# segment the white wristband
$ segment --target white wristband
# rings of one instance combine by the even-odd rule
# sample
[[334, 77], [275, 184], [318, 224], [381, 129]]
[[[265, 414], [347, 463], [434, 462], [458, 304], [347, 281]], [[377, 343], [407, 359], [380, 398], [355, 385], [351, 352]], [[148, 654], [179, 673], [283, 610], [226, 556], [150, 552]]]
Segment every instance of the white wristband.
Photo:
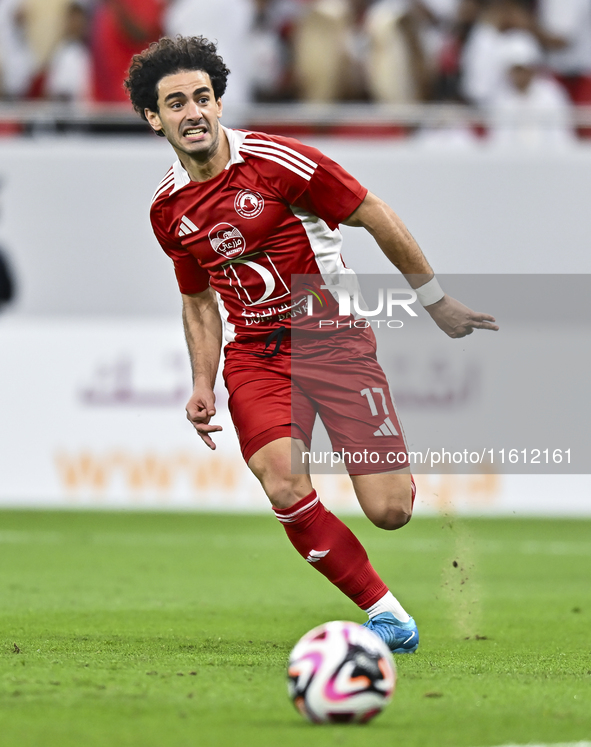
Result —
[[435, 276], [433, 278], [423, 285], [414, 289], [417, 295], [419, 301], [423, 307], [431, 305], [442, 299], [445, 294], [441, 288]]

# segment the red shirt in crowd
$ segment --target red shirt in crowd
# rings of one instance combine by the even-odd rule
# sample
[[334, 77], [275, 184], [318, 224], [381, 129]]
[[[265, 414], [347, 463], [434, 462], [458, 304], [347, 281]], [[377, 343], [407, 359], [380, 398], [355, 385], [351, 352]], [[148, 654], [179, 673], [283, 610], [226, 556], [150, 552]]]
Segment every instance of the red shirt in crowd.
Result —
[[92, 46], [94, 99], [100, 102], [128, 102], [128, 97], [123, 87], [132, 56], [143, 51], [147, 45], [161, 36], [164, 5], [162, 0], [103, 0], [96, 9], [93, 25]]

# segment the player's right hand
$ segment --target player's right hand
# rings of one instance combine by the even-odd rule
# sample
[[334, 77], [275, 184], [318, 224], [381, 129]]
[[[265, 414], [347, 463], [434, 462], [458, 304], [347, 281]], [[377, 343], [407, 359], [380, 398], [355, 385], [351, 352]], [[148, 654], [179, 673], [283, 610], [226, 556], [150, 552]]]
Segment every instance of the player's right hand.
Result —
[[216, 446], [210, 435], [212, 433], [222, 431], [222, 427], [218, 425], [210, 425], [210, 420], [216, 413], [214, 392], [210, 389], [199, 389], [195, 388], [191, 397], [186, 406], [186, 410], [187, 418], [192, 424], [199, 435], [204, 442], [210, 449], [215, 450]]
[[488, 314], [473, 311], [462, 303], [446, 294], [437, 302], [427, 306], [425, 308], [437, 325], [451, 338], [462, 338], [473, 333], [475, 329], [498, 331], [499, 328], [494, 317]]

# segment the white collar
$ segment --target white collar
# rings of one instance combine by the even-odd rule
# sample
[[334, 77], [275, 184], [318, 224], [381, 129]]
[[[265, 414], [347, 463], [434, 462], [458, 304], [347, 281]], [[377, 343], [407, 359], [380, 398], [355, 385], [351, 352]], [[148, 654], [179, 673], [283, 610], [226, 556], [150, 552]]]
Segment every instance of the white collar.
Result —
[[[230, 151], [230, 159], [225, 169], [229, 169], [233, 164], [244, 163], [244, 159], [240, 154], [240, 149], [248, 133], [226, 128], [221, 126], [228, 140]], [[174, 186], [170, 194], [172, 194], [188, 184], [192, 181], [187, 171], [178, 158], [173, 164]]]

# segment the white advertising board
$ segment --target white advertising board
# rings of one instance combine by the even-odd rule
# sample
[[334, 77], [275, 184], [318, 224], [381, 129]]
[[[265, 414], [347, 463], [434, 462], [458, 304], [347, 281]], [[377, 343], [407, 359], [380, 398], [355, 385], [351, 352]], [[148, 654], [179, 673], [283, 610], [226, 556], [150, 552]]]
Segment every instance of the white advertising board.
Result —
[[[179, 320], [163, 318], [94, 320], [66, 319], [46, 321], [3, 318], [0, 322], [0, 507], [69, 507], [208, 510], [223, 511], [268, 511], [267, 499], [242, 460], [228, 412], [224, 387], [217, 387], [218, 415], [216, 419], [224, 428], [213, 453], [202, 444], [184, 416], [184, 405], [189, 395], [190, 372]], [[542, 515], [591, 516], [591, 478], [586, 475], [553, 475], [452, 474], [446, 475], [418, 475], [417, 513], [457, 513], [481, 515]], [[326, 504], [336, 511], [345, 513], [359, 510], [346, 475], [314, 475], [314, 483]]]

